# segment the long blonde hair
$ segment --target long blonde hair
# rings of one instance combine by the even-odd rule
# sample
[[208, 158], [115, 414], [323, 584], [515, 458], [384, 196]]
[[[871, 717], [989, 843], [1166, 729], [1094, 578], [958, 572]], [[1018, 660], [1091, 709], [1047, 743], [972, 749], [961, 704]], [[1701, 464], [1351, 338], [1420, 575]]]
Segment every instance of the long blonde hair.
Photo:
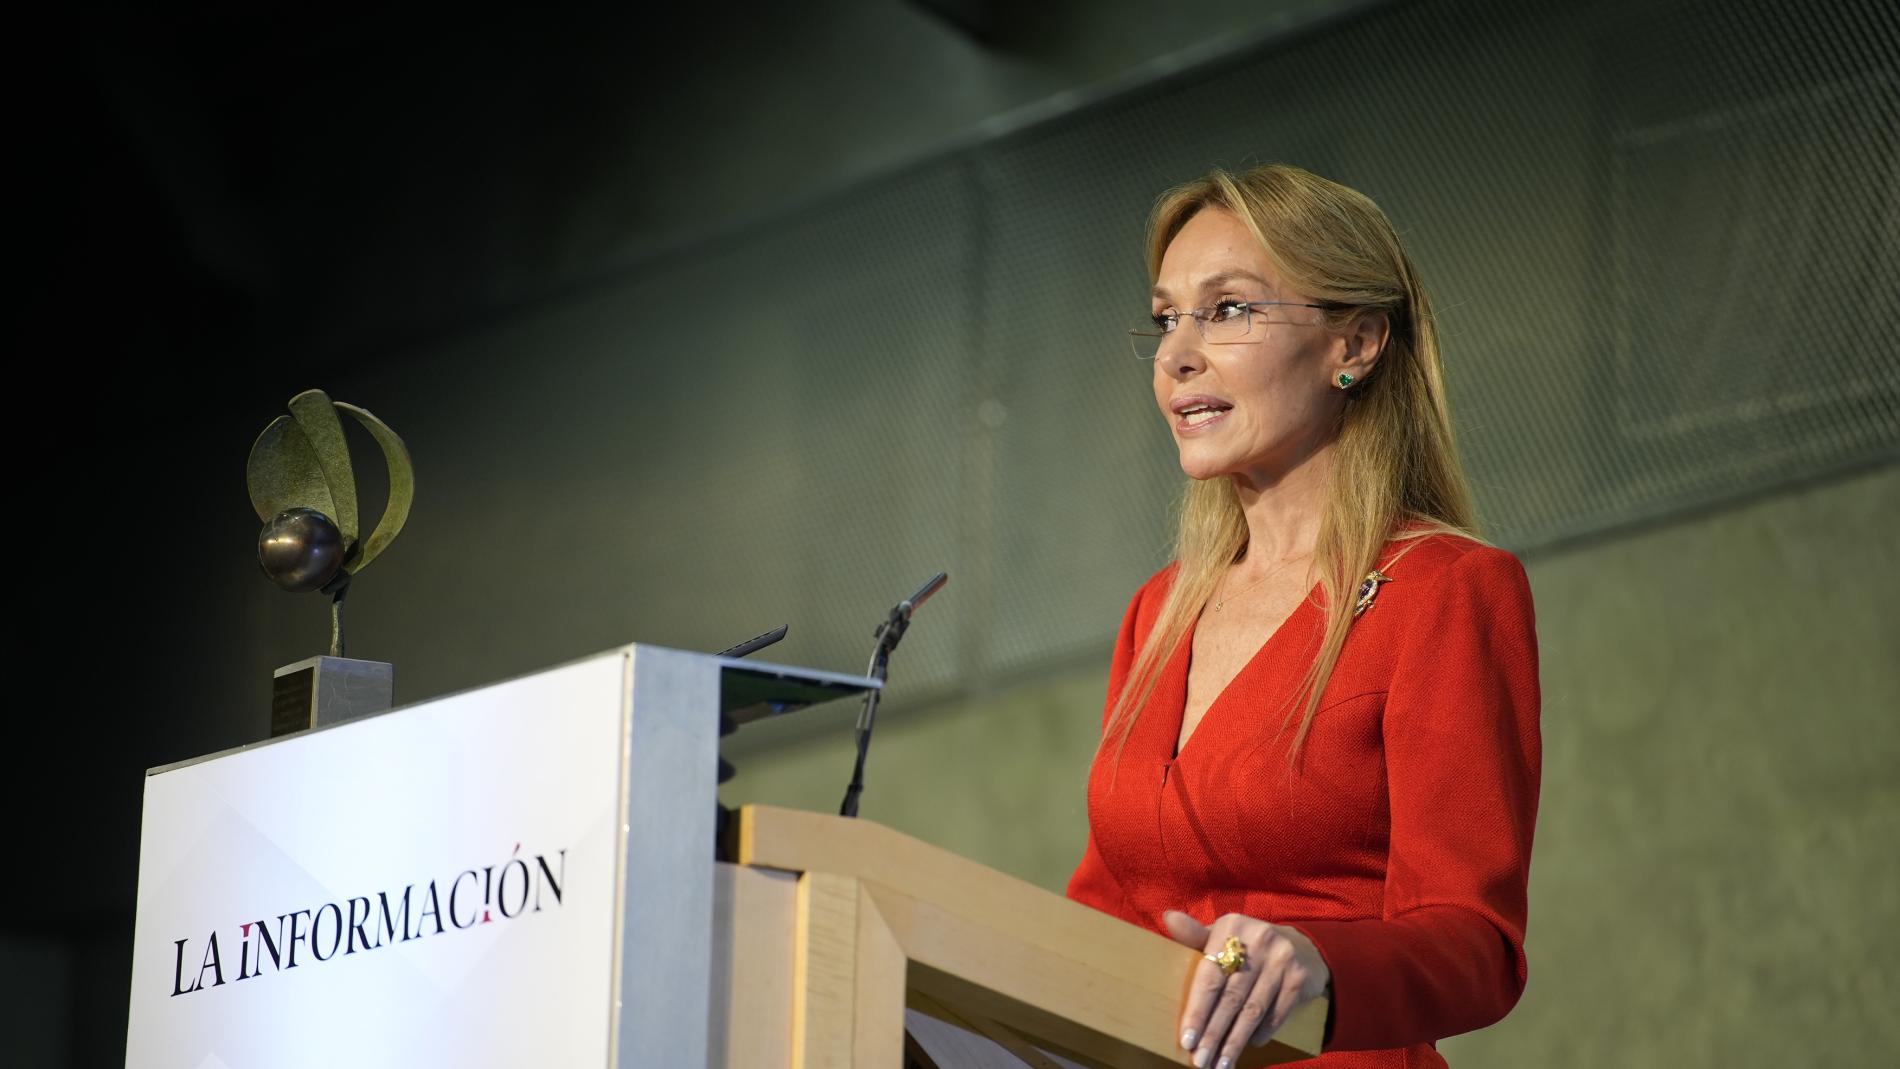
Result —
[[[1150, 279], [1157, 279], [1164, 252], [1187, 221], [1201, 210], [1223, 210], [1243, 222], [1256, 237], [1285, 285], [1322, 305], [1326, 328], [1343, 333], [1366, 315], [1383, 313], [1391, 324], [1384, 353], [1367, 376], [1352, 386], [1338, 426], [1332, 465], [1313, 557], [1326, 624], [1320, 647], [1292, 701], [1305, 704], [1289, 755], [1295, 765], [1353, 620], [1354, 591], [1390, 541], [1447, 532], [1475, 538], [1476, 521], [1468, 487], [1457, 457], [1447, 405], [1431, 304], [1384, 211], [1363, 194], [1293, 166], [1273, 163], [1236, 175], [1220, 170], [1164, 193], [1151, 215], [1146, 250]], [[1164, 667], [1208, 601], [1226, 569], [1246, 553], [1249, 535], [1235, 483], [1225, 477], [1189, 482], [1181, 502], [1175, 548], [1176, 571], [1156, 621], [1139, 650], [1104, 727], [1103, 746], [1114, 740], [1117, 760]]]

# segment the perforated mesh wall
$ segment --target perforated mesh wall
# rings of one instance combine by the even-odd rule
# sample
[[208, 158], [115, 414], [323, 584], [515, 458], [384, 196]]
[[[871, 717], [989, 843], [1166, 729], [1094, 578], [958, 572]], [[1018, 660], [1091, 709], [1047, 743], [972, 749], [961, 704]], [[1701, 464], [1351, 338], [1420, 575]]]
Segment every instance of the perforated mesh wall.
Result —
[[[1145, 305], [1140, 233], [1160, 191], [1217, 165], [1291, 161], [1366, 191], [1396, 220], [1439, 306], [1455, 418], [1491, 536], [1522, 551], [1895, 455], [1900, 449], [1900, 100], [1900, 15], [1884, 1], [1587, 4], [1409, 3], [965, 150], [760, 231], [667, 262], [565, 316], [587, 395], [508, 408], [567, 458], [601, 473], [589, 520], [606, 534], [612, 564], [548, 564], [596, 604], [601, 583], [628, 594], [634, 616], [597, 622], [603, 641], [634, 634], [711, 648], [782, 618], [795, 622], [783, 659], [835, 668], [861, 665], [878, 615], [939, 566], [953, 578], [900, 654], [903, 701], [984, 683], [1106, 648], [1131, 589], [1164, 559], [1179, 473], [1146, 378], [1118, 332]], [[565, 552], [524, 520], [515, 536], [551, 557]]]
[[1157, 192], [1214, 164], [1292, 161], [1367, 191], [1402, 230], [1440, 309], [1455, 414], [1489, 534], [1522, 551], [1893, 454], [1900, 432], [1900, 90], [1894, 71], [1900, 43], [1893, 6], [1875, 3], [1614, 5], [1404, 4], [1317, 39], [1195, 76], [975, 153], [989, 222], [983, 261], [987, 385], [1012, 414], [994, 433], [995, 496], [969, 505], [995, 516], [996, 630], [987, 669], [1014, 669], [1074, 648], [1098, 648], [1134, 574], [1160, 561], [1178, 475], [1139, 367], [1123, 364], [1119, 339], [1089, 329], [1117, 324], [1141, 299], [1140, 222]]

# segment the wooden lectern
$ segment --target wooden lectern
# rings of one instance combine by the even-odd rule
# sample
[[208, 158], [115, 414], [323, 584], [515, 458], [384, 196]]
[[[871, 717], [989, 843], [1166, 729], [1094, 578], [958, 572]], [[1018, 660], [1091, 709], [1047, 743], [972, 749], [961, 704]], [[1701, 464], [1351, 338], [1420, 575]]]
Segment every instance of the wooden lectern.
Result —
[[[729, 862], [715, 861], [720, 720], [738, 724], [877, 687], [877, 680], [645, 646], [627, 646], [518, 679], [149, 771], [146, 782], [128, 1036], [128, 1066], [735, 1066], [798, 1069], [1003, 1064], [1125, 1066], [1187, 1065], [1173, 1032], [1195, 951], [870, 822], [750, 806], [727, 824]], [[1250, 1052], [1243, 1066], [1293, 1059], [1318, 1051], [1326, 1006], [1307, 1004], [1272, 1045]]]
[[[740, 811], [736, 866], [720, 865], [716, 911], [724, 935], [715, 964], [715, 1065], [898, 1067], [907, 1055], [923, 1066], [1004, 1065], [1054, 1069], [1053, 1054], [1090, 1067], [1154, 1067], [1190, 1064], [1175, 1031], [1187, 980], [1200, 958], [1193, 950], [951, 853], [867, 821], [752, 805]], [[1249, 1051], [1239, 1064], [1248, 1067], [1312, 1057], [1320, 1048], [1328, 1005], [1320, 1000], [1301, 1007], [1273, 1043]], [[924, 1017], [954, 1027], [929, 1029]]]

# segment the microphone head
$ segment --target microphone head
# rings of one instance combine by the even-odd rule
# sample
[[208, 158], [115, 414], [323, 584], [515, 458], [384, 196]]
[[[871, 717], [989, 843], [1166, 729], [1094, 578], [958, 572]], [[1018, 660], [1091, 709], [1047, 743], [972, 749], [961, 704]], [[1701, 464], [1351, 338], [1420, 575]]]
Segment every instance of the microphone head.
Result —
[[901, 606], [906, 615], [924, 603], [947, 583], [947, 572], [939, 572], [929, 580], [914, 594], [903, 602]]

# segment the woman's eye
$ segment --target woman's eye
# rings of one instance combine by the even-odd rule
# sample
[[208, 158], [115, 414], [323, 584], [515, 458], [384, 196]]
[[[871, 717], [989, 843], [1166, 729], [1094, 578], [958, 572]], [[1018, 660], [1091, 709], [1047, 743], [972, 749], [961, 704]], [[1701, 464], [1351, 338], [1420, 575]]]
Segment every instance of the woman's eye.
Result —
[[1246, 315], [1248, 311], [1248, 303], [1242, 300], [1234, 299], [1224, 299], [1214, 304], [1212, 320], [1216, 322], [1235, 319]]
[[1168, 312], [1157, 312], [1151, 314], [1151, 319], [1156, 329], [1164, 333], [1173, 330], [1177, 321], [1176, 314]]

